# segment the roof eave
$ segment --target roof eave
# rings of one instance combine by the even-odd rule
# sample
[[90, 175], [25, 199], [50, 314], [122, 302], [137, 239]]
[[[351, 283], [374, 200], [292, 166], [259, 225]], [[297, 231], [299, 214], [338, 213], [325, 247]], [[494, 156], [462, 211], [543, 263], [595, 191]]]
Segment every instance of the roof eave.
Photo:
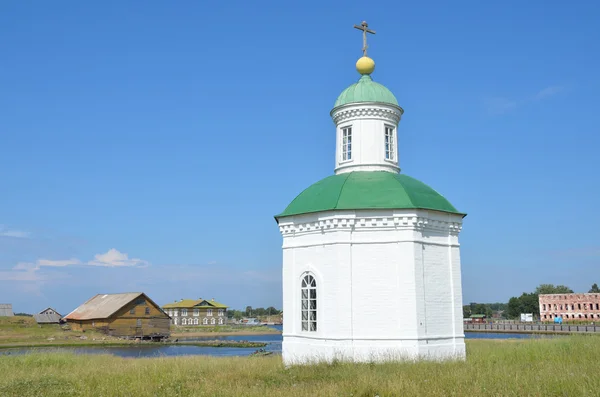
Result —
[[349, 211], [372, 210], [423, 210], [434, 211], [456, 215], [460, 215], [463, 219], [468, 214], [457, 211], [450, 211], [432, 208], [418, 207], [404, 208], [384, 207], [379, 208], [335, 208], [322, 210], [318, 210], [285, 214], [274, 215], [275, 220], [279, 223], [279, 219], [282, 218], [296, 216], [300, 215], [313, 214], [321, 212], [338, 211]]
[[334, 106], [334, 107], [330, 112], [330, 116], [333, 116], [334, 112], [336, 112], [344, 108], [344, 107], [348, 107], [358, 105], [366, 105], [370, 104], [375, 105], [380, 105], [392, 107], [398, 110], [402, 116], [404, 112], [404, 109], [398, 105], [392, 103], [386, 102], [372, 101], [368, 101], [366, 102], [350, 102], [340, 105]]

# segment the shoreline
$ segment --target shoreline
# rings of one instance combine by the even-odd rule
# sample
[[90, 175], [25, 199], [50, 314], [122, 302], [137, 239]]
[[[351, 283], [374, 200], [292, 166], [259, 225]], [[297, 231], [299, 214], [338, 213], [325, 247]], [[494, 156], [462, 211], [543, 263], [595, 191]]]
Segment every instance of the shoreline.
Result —
[[58, 347], [56, 348], [65, 347], [120, 347], [143, 346], [179, 346], [183, 345], [187, 346], [208, 347], [259, 348], [265, 347], [268, 343], [263, 342], [235, 341], [205, 340], [207, 341], [152, 342], [148, 341], [141, 342], [133, 341], [96, 342], [66, 343], [22, 343], [4, 344], [0, 345], [0, 351], [4, 349], [37, 348]]
[[489, 330], [491, 329], [483, 330], [469, 330], [465, 329], [464, 332], [467, 333], [483, 333], [514, 334], [536, 334], [559, 335], [600, 335], [600, 332], [594, 332], [572, 331], [555, 331], [537, 330], [533, 331], [529, 330]]
[[208, 337], [213, 336], [217, 337], [226, 336], [233, 336], [238, 335], [243, 336], [262, 335], [266, 335], [281, 334], [281, 332], [275, 329], [272, 331], [264, 331], [266, 330], [254, 331], [249, 330], [247, 331], [239, 331], [211, 332], [182, 332], [172, 333], [169, 338], [176, 338], [199, 337]]
[[[225, 340], [216, 338], [231, 336], [245, 336], [276, 335], [282, 333], [275, 329], [261, 329], [259, 330], [248, 330], [216, 332], [207, 331], [191, 332], [177, 332], [171, 333], [170, 337], [165, 341], [141, 341], [133, 339], [129, 340], [125, 339], [91, 340], [93, 339], [81, 340], [78, 338], [58, 339], [55, 341], [49, 341], [45, 339], [19, 340], [19, 338], [13, 338], [9, 335], [0, 335], [0, 350], [15, 348], [56, 347], [108, 347], [138, 345], [148, 346], [175, 345], [186, 345], [204, 347], [254, 347], [258, 348], [266, 346], [268, 344], [263, 342]], [[194, 338], [208, 338], [203, 340], [190, 341], [185, 339], [192, 339]], [[95, 338], [107, 337], [103, 335], [96, 335]], [[176, 342], [173, 340], [180, 339]]]

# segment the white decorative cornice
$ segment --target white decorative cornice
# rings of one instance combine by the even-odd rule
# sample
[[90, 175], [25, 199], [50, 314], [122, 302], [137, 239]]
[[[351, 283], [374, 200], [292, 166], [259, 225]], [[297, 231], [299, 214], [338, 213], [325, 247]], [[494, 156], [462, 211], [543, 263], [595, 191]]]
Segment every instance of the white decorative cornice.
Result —
[[424, 231], [443, 232], [452, 235], [458, 235], [462, 228], [462, 223], [438, 220], [420, 216], [372, 216], [366, 217], [341, 215], [325, 219], [321, 219], [307, 222], [298, 222], [280, 223], [280, 231], [283, 236], [310, 233], [332, 231], [337, 230], [341, 231], [368, 230], [366, 229], [381, 230], [408, 229]]
[[350, 120], [370, 118], [379, 119], [390, 120], [396, 125], [399, 123], [402, 113], [394, 108], [387, 108], [379, 106], [367, 106], [355, 106], [344, 109], [341, 109], [332, 114], [333, 121], [336, 125], [342, 122]]

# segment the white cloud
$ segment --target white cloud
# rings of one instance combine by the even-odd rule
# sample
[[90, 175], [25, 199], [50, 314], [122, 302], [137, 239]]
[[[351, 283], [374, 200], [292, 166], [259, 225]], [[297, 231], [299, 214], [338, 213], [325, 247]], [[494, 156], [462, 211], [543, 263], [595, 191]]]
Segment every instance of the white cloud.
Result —
[[63, 267], [82, 264], [80, 263], [82, 262], [75, 258], [65, 260], [54, 260], [40, 259], [35, 262], [19, 262], [15, 267], [14, 265], [13, 270], [24, 271], [36, 271], [44, 267]]
[[0, 281], [12, 281], [31, 282], [42, 283], [51, 280], [61, 279], [69, 276], [65, 274], [39, 272], [41, 267], [37, 263], [21, 262], [9, 270], [0, 270]]
[[37, 265], [41, 267], [41, 266], [54, 267], [63, 267], [82, 264], [80, 260], [75, 258], [70, 258], [72, 259], [62, 260], [53, 260], [41, 259], [37, 261]]
[[496, 115], [505, 113], [511, 110], [517, 106], [517, 102], [505, 98], [497, 97], [492, 98], [487, 98], [484, 100], [484, 104], [488, 113], [491, 114]]
[[489, 97], [484, 99], [484, 106], [488, 114], [497, 115], [503, 114], [531, 102], [544, 100], [565, 91], [566, 87], [559, 85], [553, 85], [542, 89], [533, 95], [521, 98], [513, 99], [502, 97]]
[[4, 225], [0, 225], [0, 237], [22, 238], [30, 238], [31, 234], [31, 233], [23, 231], [15, 230], [6, 228]]
[[71, 266], [81, 266], [118, 267], [144, 267], [149, 266], [148, 262], [144, 260], [136, 258], [129, 258], [128, 254], [120, 252], [113, 248], [104, 253], [95, 255], [93, 260], [87, 262], [83, 262], [76, 258], [61, 260], [39, 259], [34, 262], [18, 262], [11, 270], [5, 271], [0, 271], [0, 281], [39, 281], [46, 278], [38, 272], [44, 267], [48, 267], [61, 268]]
[[135, 258], [130, 259], [126, 253], [122, 253], [117, 250], [113, 248], [107, 252], [103, 254], [99, 254], [95, 255], [95, 259], [86, 264], [93, 266], [116, 267], [145, 267], [149, 265], [148, 262], [141, 259]]
[[17, 269], [16, 266], [13, 270], [5, 271], [0, 271], [0, 281], [41, 281], [44, 277], [40, 275], [32, 268], [28, 269], [23, 268]]
[[563, 91], [564, 91], [565, 87], [563, 86], [550, 86], [541, 90], [535, 95], [534, 99], [539, 100], [547, 98], [555, 95]]

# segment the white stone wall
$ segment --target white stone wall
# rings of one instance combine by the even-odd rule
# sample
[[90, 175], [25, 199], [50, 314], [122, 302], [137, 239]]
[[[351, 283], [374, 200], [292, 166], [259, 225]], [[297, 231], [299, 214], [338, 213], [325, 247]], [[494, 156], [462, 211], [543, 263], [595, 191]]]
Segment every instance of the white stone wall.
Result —
[[[462, 300], [458, 236], [462, 220], [461, 216], [426, 210], [387, 210], [363, 211], [333, 211], [282, 218], [279, 223], [283, 238], [283, 308], [285, 315], [283, 334], [283, 359], [286, 364], [325, 360], [329, 361], [336, 358], [358, 361], [378, 361], [402, 357], [461, 358], [465, 355], [462, 319]], [[308, 272], [316, 278], [318, 299], [317, 311], [318, 327], [316, 332], [301, 331], [301, 278]]]
[[[350, 104], [336, 108], [331, 115], [336, 127], [336, 155], [335, 174], [356, 171], [382, 171], [399, 172], [397, 128], [403, 112], [401, 108], [391, 105], [366, 103], [364, 104]], [[352, 159], [344, 161], [342, 155], [342, 130], [347, 127], [352, 127]], [[385, 125], [394, 126], [394, 137], [395, 157], [392, 161], [385, 158]]]

